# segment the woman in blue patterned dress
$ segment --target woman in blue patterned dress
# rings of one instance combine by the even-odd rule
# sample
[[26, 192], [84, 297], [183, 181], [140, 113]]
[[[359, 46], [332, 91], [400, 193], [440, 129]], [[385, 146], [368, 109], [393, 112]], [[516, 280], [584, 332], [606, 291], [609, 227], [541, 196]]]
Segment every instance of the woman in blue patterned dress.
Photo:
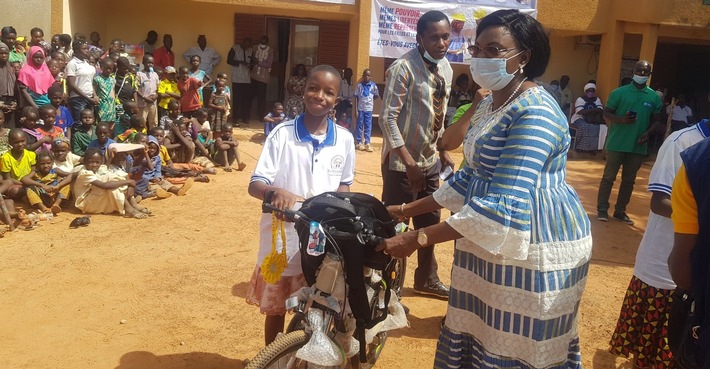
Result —
[[443, 223], [398, 235], [379, 246], [395, 257], [406, 257], [419, 248], [457, 238], [451, 276], [451, 289], [446, 319], [439, 336], [434, 368], [582, 368], [577, 325], [579, 303], [584, 289], [592, 248], [590, 223], [575, 191], [565, 182], [567, 152], [571, 143], [567, 120], [554, 98], [531, 81], [544, 73], [550, 54], [549, 42], [541, 25], [531, 17], [514, 10], [500, 10], [487, 16], [479, 23], [471, 68], [475, 83], [493, 92], [477, 106], [464, 142], [465, 166], [431, 196], [411, 203], [387, 207], [394, 216], [407, 217], [445, 207], [456, 213]]

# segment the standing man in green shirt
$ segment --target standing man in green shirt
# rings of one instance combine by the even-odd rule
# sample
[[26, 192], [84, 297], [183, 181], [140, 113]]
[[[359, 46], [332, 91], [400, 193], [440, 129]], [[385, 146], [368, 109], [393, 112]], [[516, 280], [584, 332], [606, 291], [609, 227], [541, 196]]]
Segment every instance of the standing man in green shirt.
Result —
[[647, 154], [647, 143], [649, 134], [656, 129], [660, 122], [660, 114], [663, 105], [661, 99], [652, 89], [647, 86], [647, 82], [652, 72], [652, 65], [647, 60], [640, 60], [634, 64], [632, 83], [615, 89], [609, 96], [603, 115], [610, 126], [608, 137], [606, 142], [607, 158], [598, 193], [598, 215], [597, 219], [604, 222], [608, 221], [609, 197], [619, 169], [623, 166], [619, 191], [613, 217], [629, 225], [634, 225], [633, 221], [626, 215], [626, 209], [631, 197], [635, 180], [637, 173]]
[[17, 50], [16, 45], [17, 31], [11, 26], [4, 26], [0, 31], [0, 39], [9, 47], [10, 51], [9, 56], [8, 63], [20, 62], [21, 64], [25, 63], [26, 58], [24, 53]]

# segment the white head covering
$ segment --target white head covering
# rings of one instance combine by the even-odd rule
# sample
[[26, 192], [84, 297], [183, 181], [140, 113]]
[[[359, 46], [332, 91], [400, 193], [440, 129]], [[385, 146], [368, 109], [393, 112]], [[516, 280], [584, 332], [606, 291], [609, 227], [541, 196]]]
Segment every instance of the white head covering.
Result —
[[584, 86], [584, 90], [585, 92], [590, 89], [594, 89], [596, 92], [596, 85], [593, 83], [588, 83]]

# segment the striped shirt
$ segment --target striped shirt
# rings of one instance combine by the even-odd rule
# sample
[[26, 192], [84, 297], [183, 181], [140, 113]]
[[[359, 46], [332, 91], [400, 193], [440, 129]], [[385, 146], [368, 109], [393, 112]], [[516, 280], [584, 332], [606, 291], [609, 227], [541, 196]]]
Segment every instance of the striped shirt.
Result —
[[421, 169], [427, 169], [434, 165], [437, 160], [436, 142], [441, 132], [434, 130], [434, 121], [437, 113], [444, 114], [434, 110], [435, 104], [445, 110], [450, 93], [453, 71], [448, 61], [444, 59], [439, 62], [437, 66], [438, 73], [444, 80], [446, 84], [446, 94], [442, 97], [443, 101], [435, 101], [436, 81], [435, 75], [429, 71], [425, 62], [418, 49], [413, 49], [395, 61], [386, 72], [386, 86], [383, 96], [382, 113], [379, 119], [379, 124], [382, 130], [384, 139], [382, 154], [382, 161], [388, 160], [389, 169], [402, 172], [407, 171], [404, 162], [395, 155], [388, 155], [392, 149], [404, 146]]

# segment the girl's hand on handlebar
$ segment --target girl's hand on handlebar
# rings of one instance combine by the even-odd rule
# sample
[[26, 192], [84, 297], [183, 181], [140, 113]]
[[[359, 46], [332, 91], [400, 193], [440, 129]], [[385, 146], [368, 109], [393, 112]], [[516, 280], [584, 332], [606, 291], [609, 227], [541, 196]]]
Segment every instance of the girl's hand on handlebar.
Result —
[[407, 232], [401, 233], [395, 236], [384, 241], [384, 242], [377, 246], [376, 250], [381, 251], [396, 258], [406, 258], [419, 248], [419, 244], [417, 241], [417, 231], [411, 231]]
[[[271, 204], [275, 207], [281, 210], [292, 209], [296, 202], [301, 202], [305, 200], [303, 198], [288, 191], [280, 188], [275, 190], [272, 196], [271, 200]], [[288, 220], [283, 212], [277, 212], [276, 215], [277, 219], [284, 220]]]

